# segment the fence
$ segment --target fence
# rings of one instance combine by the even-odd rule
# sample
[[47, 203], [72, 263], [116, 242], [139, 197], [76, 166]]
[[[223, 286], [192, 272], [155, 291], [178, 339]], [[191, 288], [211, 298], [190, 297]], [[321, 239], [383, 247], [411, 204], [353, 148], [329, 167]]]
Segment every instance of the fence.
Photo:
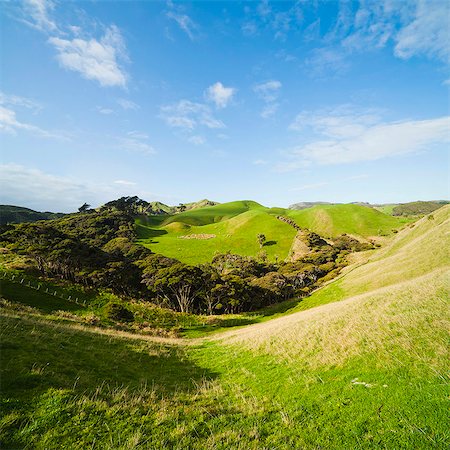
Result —
[[86, 300], [81, 300], [77, 297], [72, 298], [72, 295], [69, 295], [63, 292], [59, 292], [52, 287], [46, 286], [41, 283], [28, 279], [21, 274], [16, 274], [0, 271], [0, 279], [7, 280], [16, 284], [20, 284], [24, 287], [39, 291], [44, 294], [62, 299], [69, 302], [74, 303], [81, 306], [86, 307]]

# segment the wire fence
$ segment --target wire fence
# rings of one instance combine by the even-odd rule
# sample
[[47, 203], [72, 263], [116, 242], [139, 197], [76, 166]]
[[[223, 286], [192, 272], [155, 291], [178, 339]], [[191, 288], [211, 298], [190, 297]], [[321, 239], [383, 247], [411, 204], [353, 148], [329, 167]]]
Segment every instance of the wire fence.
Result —
[[80, 299], [79, 297], [70, 295], [66, 293], [59, 291], [52, 287], [47, 286], [34, 280], [31, 280], [21, 274], [16, 274], [3, 271], [0, 271], [0, 279], [7, 280], [11, 282], [36, 291], [39, 291], [44, 294], [62, 299], [69, 302], [85, 307], [86, 307], [87, 303], [85, 299]]

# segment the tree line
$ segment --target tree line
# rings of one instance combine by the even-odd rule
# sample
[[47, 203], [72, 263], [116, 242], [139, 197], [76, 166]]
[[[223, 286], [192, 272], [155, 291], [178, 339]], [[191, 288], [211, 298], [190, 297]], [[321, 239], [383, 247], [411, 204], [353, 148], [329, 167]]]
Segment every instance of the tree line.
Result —
[[311, 252], [298, 261], [273, 264], [264, 260], [232, 254], [217, 254], [208, 265], [192, 266], [153, 252], [134, 242], [136, 238], [133, 213], [143, 205], [131, 205], [127, 202], [119, 202], [120, 209], [115, 203], [97, 211], [85, 209], [79, 213], [68, 215], [60, 219], [3, 226], [0, 231], [0, 244], [11, 252], [23, 255], [29, 258], [31, 270], [46, 278], [58, 278], [82, 285], [86, 288], [106, 288], [117, 294], [147, 301], [181, 312], [211, 314], [250, 311], [294, 297], [305, 295], [319, 283], [334, 277], [343, 265], [343, 255], [355, 247], [353, 238], [343, 236], [333, 247], [314, 233], [308, 233]]

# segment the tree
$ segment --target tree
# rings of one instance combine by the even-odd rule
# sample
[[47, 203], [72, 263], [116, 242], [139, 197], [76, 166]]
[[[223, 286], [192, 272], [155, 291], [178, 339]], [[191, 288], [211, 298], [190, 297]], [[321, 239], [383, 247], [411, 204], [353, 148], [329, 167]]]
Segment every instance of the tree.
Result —
[[189, 313], [193, 311], [194, 307], [194, 301], [197, 299], [202, 288], [202, 272], [199, 268], [186, 265], [180, 262], [178, 262], [168, 267], [164, 268], [144, 274], [143, 281], [151, 291], [167, 302], [168, 306], [177, 310], [183, 313]]
[[265, 242], [266, 242], [266, 236], [263, 234], [258, 234], [257, 237], [258, 242], [260, 246], [261, 249], [263, 247]]
[[87, 211], [87, 210], [92, 206], [86, 203], [85, 203], [77, 209], [81, 213], [83, 213]]

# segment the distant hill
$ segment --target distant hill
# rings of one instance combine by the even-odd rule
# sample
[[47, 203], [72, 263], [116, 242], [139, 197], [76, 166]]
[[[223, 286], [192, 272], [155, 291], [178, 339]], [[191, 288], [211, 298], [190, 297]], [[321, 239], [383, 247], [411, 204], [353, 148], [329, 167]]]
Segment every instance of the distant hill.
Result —
[[436, 210], [440, 208], [444, 205], [450, 203], [447, 201], [417, 201], [404, 204], [400, 204], [396, 206], [392, 209], [392, 215], [397, 216], [404, 216], [425, 215], [431, 213]]
[[253, 201], [244, 200], [189, 210], [176, 214], [156, 216], [139, 216], [136, 221], [138, 234], [140, 243], [154, 251], [190, 264], [209, 262], [215, 254], [229, 252], [249, 256], [257, 256], [261, 250], [256, 237], [259, 234], [264, 234], [267, 241], [262, 248], [270, 261], [287, 259], [294, 249], [294, 240], [297, 234], [296, 226], [313, 231], [331, 239], [345, 233], [355, 236], [363, 241], [373, 236], [388, 235], [401, 227], [411, 219], [386, 215], [370, 207], [353, 204], [324, 204], [301, 210], [295, 210], [280, 208], [268, 208]]
[[170, 206], [165, 204], [158, 201], [150, 202], [145, 213], [154, 215], [167, 214], [175, 214], [183, 212], [206, 207], [210, 206], [214, 206], [220, 204], [217, 202], [211, 201], [207, 199], [205, 199], [198, 201], [189, 203], [181, 204], [177, 206]]
[[28, 208], [9, 205], [0, 205], [0, 225], [4, 225], [10, 223], [14, 223], [33, 222], [41, 220], [47, 220], [59, 218], [64, 216], [65, 214], [61, 213], [43, 212], [39, 212]]

